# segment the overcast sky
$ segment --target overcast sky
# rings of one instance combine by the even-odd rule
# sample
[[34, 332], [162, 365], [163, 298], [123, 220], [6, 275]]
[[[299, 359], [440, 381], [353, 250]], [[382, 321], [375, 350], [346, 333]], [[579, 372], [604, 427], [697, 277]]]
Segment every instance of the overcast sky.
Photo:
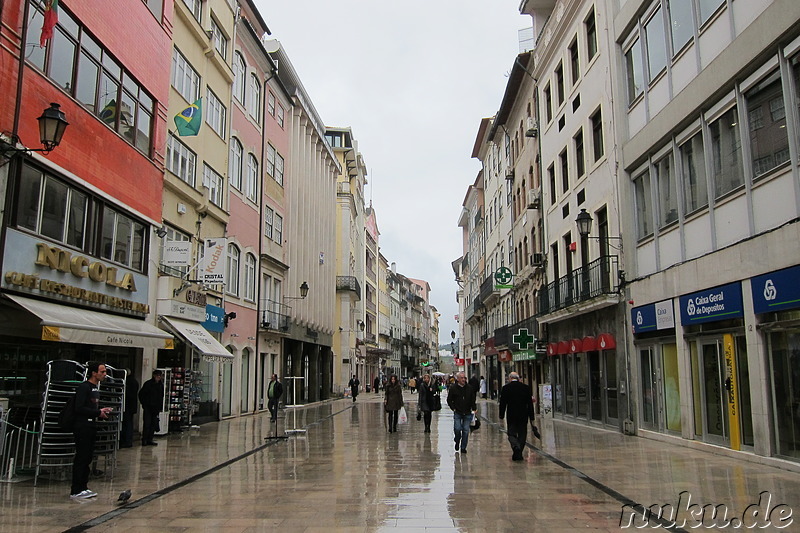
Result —
[[455, 283], [451, 262], [462, 255], [461, 232], [457, 222], [467, 187], [474, 181], [481, 164], [470, 156], [481, 118], [493, 116], [500, 106], [508, 75], [518, 51], [518, 30], [531, 26], [530, 17], [518, 14], [519, 0], [407, 0], [403, 2], [380, 0], [254, 0], [274, 37], [282, 43], [323, 121], [330, 126], [351, 127], [368, 169], [367, 203], [371, 199], [377, 215], [381, 251], [390, 263], [396, 261], [399, 274], [428, 281], [431, 288], [431, 303], [440, 311], [440, 343], [450, 343], [450, 330], [458, 331], [454, 317], [458, 312]]

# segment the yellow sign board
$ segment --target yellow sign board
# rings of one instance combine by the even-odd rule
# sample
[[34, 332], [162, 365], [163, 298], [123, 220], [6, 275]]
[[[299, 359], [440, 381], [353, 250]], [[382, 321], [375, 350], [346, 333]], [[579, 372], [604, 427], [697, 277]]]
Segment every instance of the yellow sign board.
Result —
[[741, 442], [741, 434], [738, 411], [739, 407], [737, 402], [738, 392], [738, 384], [736, 370], [734, 340], [732, 334], [727, 334], [723, 336], [723, 345], [727, 379], [726, 377], [726, 387], [730, 434], [730, 447], [734, 450], [740, 450]]

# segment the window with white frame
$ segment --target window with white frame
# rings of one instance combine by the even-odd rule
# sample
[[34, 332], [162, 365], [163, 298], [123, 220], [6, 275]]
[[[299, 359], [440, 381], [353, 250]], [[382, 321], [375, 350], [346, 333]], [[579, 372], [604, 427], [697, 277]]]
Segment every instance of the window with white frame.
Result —
[[226, 109], [223, 104], [210, 88], [207, 88], [206, 117], [205, 122], [224, 139], [225, 135]]
[[244, 278], [244, 298], [250, 301], [255, 301], [256, 297], [256, 257], [251, 253], [247, 253], [245, 257]]
[[279, 185], [283, 185], [284, 167], [284, 158], [280, 154], [276, 152], [275, 159], [275, 169], [273, 177]]
[[203, 186], [209, 189], [209, 200], [215, 205], [222, 208], [223, 207], [224, 178], [218, 173], [211, 168], [208, 164], [204, 164], [203, 175]]
[[590, 60], [597, 54], [597, 38], [596, 31], [595, 12], [593, 7], [584, 22], [586, 34], [587, 52], [587, 59]]
[[199, 98], [200, 90], [200, 77], [197, 72], [180, 52], [175, 48], [173, 51], [171, 75], [172, 79], [171, 84], [184, 98], [188, 103], [193, 103]]
[[283, 107], [280, 103], [276, 103], [275, 117], [278, 124], [282, 129], [284, 126], [285, 116], [285, 111]]
[[230, 145], [229, 164], [229, 181], [231, 186], [240, 191], [242, 190], [242, 177], [243, 155], [243, 147], [236, 137], [231, 137]]
[[102, 212], [102, 220], [100, 237], [101, 249], [101, 257], [140, 271], [144, 269], [144, 257], [146, 226], [105, 205]]
[[261, 85], [258, 77], [254, 74], [250, 77], [251, 87], [251, 96], [248, 107], [250, 115], [254, 118], [257, 123], [260, 123], [261, 117], [260, 106], [261, 108]]
[[576, 165], [576, 178], [582, 177], [585, 173], [585, 157], [584, 150], [583, 129], [581, 128], [573, 139], [575, 153]]
[[598, 109], [590, 118], [592, 127], [592, 140], [594, 161], [597, 162], [604, 154], [604, 137], [603, 133], [602, 110]]
[[676, 182], [675, 174], [672, 162], [672, 154], [670, 153], [654, 164], [655, 181], [658, 187], [659, 215], [660, 227], [664, 227], [678, 220]]
[[222, 31], [216, 20], [212, 16], [211, 21], [211, 26], [212, 38], [215, 50], [222, 56], [223, 60], [227, 61], [228, 39], [226, 35]]
[[191, 150], [171, 133], [169, 133], [167, 141], [166, 166], [169, 171], [193, 187], [195, 186], [196, 166], [196, 154]]
[[789, 149], [788, 134], [786, 126], [786, 114], [780, 74], [780, 70], [776, 70], [745, 93], [745, 100], [749, 125], [750, 149], [752, 159], [753, 177], [756, 178], [789, 161]]
[[648, 21], [644, 25], [646, 45], [647, 47], [648, 81], [652, 81], [666, 68], [667, 58], [666, 40], [663, 13], [660, 6]]
[[233, 90], [233, 95], [243, 106], [246, 101], [246, 91], [245, 87], [246, 71], [246, 64], [243, 55], [238, 51], [234, 52], [233, 71], [234, 75]]
[[274, 223], [273, 240], [280, 245], [282, 244], [282, 233], [283, 217], [277, 213], [275, 214]]
[[276, 108], [275, 109], [276, 104], [275, 97], [273, 93], [272, 92], [268, 92], [268, 103], [267, 101], [269, 115], [274, 116], [275, 116]]
[[718, 198], [739, 187], [744, 184], [744, 178], [740, 134], [739, 135], [737, 108], [734, 106], [713, 122], [709, 124], [709, 129], [711, 140], [712, 165], [715, 197]]
[[699, 132], [680, 146], [680, 154], [683, 185], [683, 199], [684, 211], [687, 215], [708, 205], [708, 196], [704, 155], [703, 138], [702, 133]]
[[248, 154], [248, 158], [247, 179], [245, 185], [245, 193], [247, 198], [255, 202], [257, 200], [258, 186], [259, 165], [257, 159], [253, 154]]
[[555, 71], [556, 83], [556, 95], [557, 105], [560, 106], [564, 102], [565, 96], [565, 84], [564, 79], [563, 64], [560, 62]]
[[239, 273], [240, 251], [238, 247], [232, 243], [228, 244], [226, 268], [226, 290], [230, 295], [239, 296]]
[[273, 237], [274, 211], [272, 208], [265, 206], [265, 210], [264, 231], [265, 236], [272, 240]]
[[580, 64], [579, 55], [578, 40], [577, 34], [568, 48], [570, 59], [570, 67], [571, 81], [573, 86], [577, 83], [580, 76]]
[[630, 105], [642, 94], [644, 85], [644, 77], [642, 65], [641, 46], [640, 40], [637, 37], [625, 52], [625, 59], [627, 83], [627, 90], [628, 104]]
[[192, 15], [198, 22], [202, 23], [201, 14], [202, 16], [202, 0], [183, 0], [185, 5], [188, 7]]
[[642, 239], [652, 235], [653, 231], [652, 226], [652, 221], [651, 188], [649, 172], [645, 171], [634, 179], [634, 188], [636, 207], [637, 239]]
[[[166, 232], [161, 244], [161, 255], [163, 259], [164, 249], [172, 242], [188, 242], [192, 240], [190, 236], [171, 227], [164, 225], [163, 228]], [[169, 267], [166, 272], [176, 276], [185, 277], [188, 272], [189, 265], [178, 267]]]

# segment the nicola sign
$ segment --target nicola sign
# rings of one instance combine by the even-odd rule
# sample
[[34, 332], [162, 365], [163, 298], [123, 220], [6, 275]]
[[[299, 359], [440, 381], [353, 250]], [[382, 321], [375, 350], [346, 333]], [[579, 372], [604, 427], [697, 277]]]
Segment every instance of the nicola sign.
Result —
[[759, 314], [783, 310], [800, 308], [800, 266], [796, 266], [751, 278], [751, 287], [753, 299], [754, 313]]
[[741, 286], [738, 282], [701, 291], [680, 297], [681, 316], [683, 325], [695, 324], [729, 319], [743, 316], [743, 310]]
[[672, 300], [665, 300], [663, 301], [638, 307], [631, 309], [631, 315], [634, 335], [650, 331], [654, 331], [675, 328], [675, 320]]

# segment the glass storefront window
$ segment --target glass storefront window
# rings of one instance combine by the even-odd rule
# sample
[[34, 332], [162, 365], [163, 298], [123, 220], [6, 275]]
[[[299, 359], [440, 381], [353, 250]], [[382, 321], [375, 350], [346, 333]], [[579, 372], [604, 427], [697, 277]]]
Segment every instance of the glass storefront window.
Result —
[[653, 347], [647, 347], [639, 349], [640, 358], [641, 380], [642, 410], [642, 424], [648, 427], [653, 427], [655, 424], [655, 403], [653, 381], [654, 383], [653, 368]]
[[698, 437], [703, 436], [702, 411], [702, 405], [700, 381], [700, 372], [698, 360], [697, 343], [692, 341], [689, 345], [692, 374], [693, 405], [694, 411], [694, 434]]
[[564, 384], [565, 406], [565, 414], [574, 416], [575, 412], [575, 401], [574, 378], [575, 380], [573, 365], [573, 359], [571, 355], [563, 355], [564, 363]]
[[789, 331], [770, 333], [768, 337], [772, 377], [773, 410], [775, 417], [775, 436], [778, 455], [800, 459], [800, 330]]
[[589, 387], [588, 370], [586, 357], [586, 353], [576, 353], [574, 356], [576, 367], [578, 403], [578, 411], [577, 416], [581, 418], [586, 418], [588, 410]]
[[744, 336], [738, 336], [735, 340], [737, 381], [738, 385], [738, 398], [740, 418], [740, 429], [741, 443], [750, 446], [754, 446], [754, 433], [753, 426], [749, 375], [749, 371], [746, 340]]
[[673, 343], [662, 345], [662, 368], [664, 392], [665, 414], [666, 417], [665, 424], [667, 430], [677, 432], [681, 431], [680, 388], [679, 383], [677, 345]]

